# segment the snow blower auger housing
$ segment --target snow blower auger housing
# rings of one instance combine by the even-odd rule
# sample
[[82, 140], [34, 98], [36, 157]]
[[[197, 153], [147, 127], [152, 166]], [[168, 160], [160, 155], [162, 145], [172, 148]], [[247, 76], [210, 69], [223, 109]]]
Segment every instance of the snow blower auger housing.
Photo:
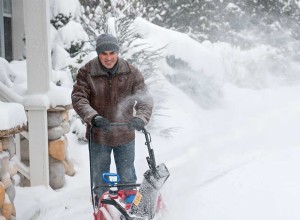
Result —
[[[141, 184], [119, 184], [120, 178], [118, 174], [112, 173], [106, 173], [102, 174], [102, 179], [107, 184], [99, 187], [109, 187], [109, 191], [102, 194], [100, 198], [95, 200], [94, 189], [91, 175], [91, 188], [92, 200], [94, 211], [94, 220], [150, 220], [163, 209], [164, 205], [159, 192], [170, 174], [165, 164], [156, 165], [154, 151], [151, 147], [151, 137], [149, 132], [143, 127], [142, 132], [144, 133], [146, 141], [145, 144], [147, 146], [149, 155], [146, 158], [149, 168], [143, 175], [144, 177]], [[93, 138], [93, 129], [96, 128], [91, 126], [89, 143], [90, 157], [90, 169], [92, 174], [91, 157], [91, 145]], [[112, 126], [127, 126], [127, 123], [111, 123]], [[127, 190], [122, 190], [123, 187], [128, 188], [137, 188], [139, 189]]]

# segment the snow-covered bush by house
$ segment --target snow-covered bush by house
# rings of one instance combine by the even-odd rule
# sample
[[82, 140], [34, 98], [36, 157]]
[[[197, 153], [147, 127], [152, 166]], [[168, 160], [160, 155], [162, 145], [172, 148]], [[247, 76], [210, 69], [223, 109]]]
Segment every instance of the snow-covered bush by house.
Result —
[[52, 26], [51, 30], [52, 52], [52, 63], [53, 69], [57, 70], [61, 70], [68, 71], [73, 75], [73, 80], [77, 70], [82, 64], [85, 58], [86, 54], [90, 52], [91, 48], [88, 36], [83, 29], [82, 25], [80, 23], [81, 9], [80, 4], [78, 0], [74, 0], [70, 1], [66, 0], [52, 0], [50, 8], [51, 10], [51, 22]]

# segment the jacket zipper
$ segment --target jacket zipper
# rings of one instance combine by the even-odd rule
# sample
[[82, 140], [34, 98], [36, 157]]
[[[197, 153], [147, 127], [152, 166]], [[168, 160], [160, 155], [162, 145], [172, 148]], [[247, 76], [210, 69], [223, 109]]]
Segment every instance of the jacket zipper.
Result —
[[108, 73], [109, 85], [110, 89], [112, 86], [112, 76], [113, 78], [112, 74]]

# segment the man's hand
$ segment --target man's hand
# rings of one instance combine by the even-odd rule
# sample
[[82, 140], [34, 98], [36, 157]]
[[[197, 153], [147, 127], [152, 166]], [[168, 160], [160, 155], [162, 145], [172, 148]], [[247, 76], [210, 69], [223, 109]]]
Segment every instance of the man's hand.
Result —
[[111, 130], [111, 126], [110, 121], [106, 118], [99, 116], [101, 115], [96, 115], [92, 120], [92, 125], [98, 128], [103, 130], [104, 131], [109, 131]]
[[128, 129], [131, 131], [135, 129], [139, 131], [143, 129], [145, 125], [144, 121], [141, 119], [137, 117], [135, 117], [129, 121], [128, 124]]

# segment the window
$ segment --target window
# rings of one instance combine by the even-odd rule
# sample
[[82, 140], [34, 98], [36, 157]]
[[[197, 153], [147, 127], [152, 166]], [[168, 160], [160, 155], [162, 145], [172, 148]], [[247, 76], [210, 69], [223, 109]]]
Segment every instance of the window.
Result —
[[3, 4], [4, 12], [2, 13], [7, 14], [11, 16], [12, 12], [11, 0], [3, 0]]
[[12, 9], [11, 0], [0, 0], [0, 49], [0, 56], [3, 57], [9, 61], [11, 61], [13, 57], [12, 56], [12, 23], [11, 19], [12, 15]]
[[12, 32], [11, 17], [4, 17], [4, 41], [5, 55], [5, 59], [9, 61], [12, 61], [13, 57], [12, 50]]

